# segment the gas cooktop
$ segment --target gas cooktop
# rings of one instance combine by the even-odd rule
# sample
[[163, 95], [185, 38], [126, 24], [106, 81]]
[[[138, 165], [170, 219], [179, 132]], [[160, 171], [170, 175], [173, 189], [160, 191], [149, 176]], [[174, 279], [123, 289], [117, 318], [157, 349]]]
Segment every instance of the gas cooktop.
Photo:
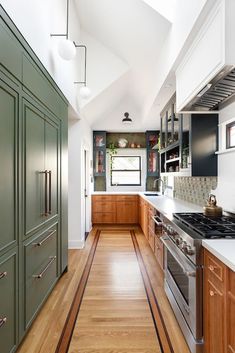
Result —
[[190, 229], [195, 231], [205, 238], [235, 238], [235, 217], [226, 216], [216, 217], [210, 217], [206, 216], [202, 213], [174, 213], [173, 215], [175, 219], [176, 219], [180, 222], [185, 225]]

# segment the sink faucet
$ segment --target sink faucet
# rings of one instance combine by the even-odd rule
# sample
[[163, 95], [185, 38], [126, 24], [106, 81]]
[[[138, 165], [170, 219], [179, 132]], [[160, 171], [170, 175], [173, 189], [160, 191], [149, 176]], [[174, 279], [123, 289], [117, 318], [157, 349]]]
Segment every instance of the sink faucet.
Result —
[[154, 180], [153, 184], [153, 188], [156, 189], [157, 185], [157, 183], [159, 180], [162, 184], [162, 195], [164, 195], [166, 187], [166, 185], [163, 179], [159, 178], [158, 178]]

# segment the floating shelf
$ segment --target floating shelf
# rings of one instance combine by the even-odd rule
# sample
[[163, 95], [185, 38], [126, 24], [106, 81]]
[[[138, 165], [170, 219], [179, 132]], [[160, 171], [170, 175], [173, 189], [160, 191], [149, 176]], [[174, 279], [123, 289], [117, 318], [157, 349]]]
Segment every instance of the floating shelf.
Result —
[[168, 163], [178, 162], [180, 159], [180, 157], [176, 157], [178, 158], [173, 158], [165, 161], [166, 165]]

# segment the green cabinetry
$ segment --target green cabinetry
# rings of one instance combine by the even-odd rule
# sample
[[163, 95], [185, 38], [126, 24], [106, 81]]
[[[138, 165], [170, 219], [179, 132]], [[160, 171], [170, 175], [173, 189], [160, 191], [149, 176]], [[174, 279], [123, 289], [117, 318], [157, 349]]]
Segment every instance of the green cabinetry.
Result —
[[93, 134], [93, 164], [94, 186], [95, 191], [105, 191], [106, 189], [106, 132], [104, 131], [94, 131]]
[[67, 268], [68, 255], [67, 204], [68, 174], [67, 168], [68, 116], [68, 106], [67, 101], [20, 33], [0, 6], [0, 139], [0, 158], [1, 162], [0, 185], [0, 333], [0, 353], [14, 353], [58, 279]]

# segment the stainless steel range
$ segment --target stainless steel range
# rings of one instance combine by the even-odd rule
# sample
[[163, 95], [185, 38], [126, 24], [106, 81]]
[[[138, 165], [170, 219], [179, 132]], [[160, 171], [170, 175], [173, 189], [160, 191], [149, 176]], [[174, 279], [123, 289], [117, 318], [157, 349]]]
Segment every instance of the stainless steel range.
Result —
[[160, 214], [163, 236], [160, 238], [165, 246], [165, 290], [191, 351], [194, 353], [201, 353], [203, 349], [202, 303], [203, 269], [202, 238], [235, 238], [235, 217], [225, 216], [217, 218], [206, 217], [201, 213], [175, 213], [171, 219], [165, 217]]

